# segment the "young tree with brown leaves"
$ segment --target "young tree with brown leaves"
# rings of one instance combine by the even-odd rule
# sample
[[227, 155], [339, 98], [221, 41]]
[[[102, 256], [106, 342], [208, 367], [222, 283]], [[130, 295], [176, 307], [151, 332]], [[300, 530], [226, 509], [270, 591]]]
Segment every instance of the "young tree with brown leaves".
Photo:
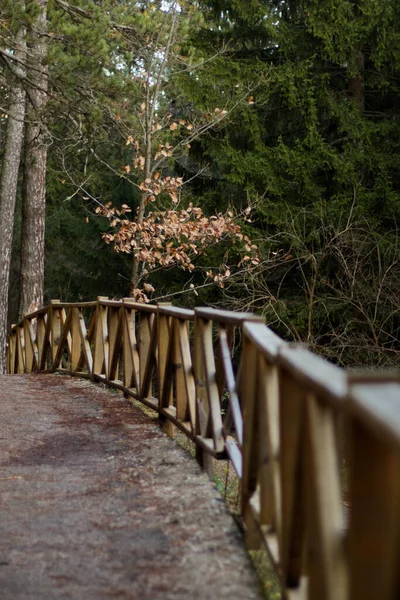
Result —
[[[195, 86], [200, 73], [214, 61], [219, 59], [226, 50], [225, 45], [215, 50], [212, 56], [199, 58], [197, 64], [185, 47], [188, 43], [190, 27], [195, 11], [189, 3], [172, 1], [167, 7], [165, 3], [153, 8], [150, 20], [146, 14], [142, 23], [142, 44], [130, 70], [137, 92], [135, 117], [130, 121], [126, 144], [131, 150], [131, 160], [122, 167], [123, 176], [128, 179], [138, 191], [138, 203], [133, 212], [128, 204], [119, 209], [109, 204], [96, 208], [98, 212], [108, 217], [113, 230], [104, 236], [107, 243], [113, 243], [116, 251], [132, 253], [132, 267], [129, 290], [130, 295], [136, 299], [147, 300], [146, 292], [152, 291], [152, 285], [146, 281], [150, 272], [175, 266], [188, 271], [194, 271], [194, 258], [205, 255], [209, 248], [228, 240], [243, 244], [248, 257], [244, 262], [239, 257], [236, 263], [243, 267], [257, 260], [255, 248], [243, 233], [230, 212], [207, 217], [200, 208], [195, 206], [186, 199], [183, 191], [186, 183], [183, 178], [174, 175], [175, 163], [188, 155], [193, 141], [219, 129], [239, 103], [249, 104], [249, 89], [244, 87], [227, 96], [221, 93], [219, 97], [222, 106], [203, 101], [202, 106], [183, 97], [183, 90], [190, 80]], [[224, 262], [214, 270], [204, 269], [210, 279], [221, 285], [231, 271], [231, 267]], [[115, 106], [115, 119], [121, 123], [133, 106], [127, 102]], [[186, 111], [179, 106], [186, 101]], [[137, 38], [131, 43], [137, 44]], [[135, 216], [129, 219], [128, 214]]]

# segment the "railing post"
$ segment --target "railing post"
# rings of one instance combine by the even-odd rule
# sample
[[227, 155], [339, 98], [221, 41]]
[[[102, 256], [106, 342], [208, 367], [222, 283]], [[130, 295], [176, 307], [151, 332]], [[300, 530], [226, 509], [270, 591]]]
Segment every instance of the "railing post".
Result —
[[122, 336], [123, 350], [124, 387], [128, 388], [135, 387], [137, 393], [139, 393], [139, 356], [137, 347], [135, 327], [135, 309], [128, 305], [133, 302], [133, 298], [123, 298], [123, 307], [122, 324], [123, 332]]
[[[366, 600], [395, 599], [399, 597], [400, 581], [399, 570], [400, 548], [400, 440], [395, 445], [390, 435], [390, 429], [398, 436], [400, 401], [400, 385], [392, 385], [379, 382], [378, 376], [376, 380], [350, 386], [352, 410], [350, 444], [350, 476], [349, 495], [350, 511], [348, 545], [350, 581], [350, 598], [361, 598]], [[375, 416], [368, 415], [369, 408], [375, 408]], [[381, 431], [380, 426], [385, 423], [387, 432]]]
[[[194, 328], [194, 365], [196, 396], [196, 436], [208, 437], [210, 435], [209, 416], [209, 410], [205, 379], [206, 377], [203, 356], [202, 338], [203, 332], [203, 321], [196, 313]], [[214, 472], [213, 457], [197, 443], [196, 446], [196, 458], [198, 463], [206, 472], [211, 480], [213, 480]]]
[[[174, 375], [166, 372], [166, 368], [168, 363], [169, 355], [172, 349], [171, 347], [173, 336], [172, 325], [170, 322], [172, 319], [166, 315], [161, 314], [158, 309], [157, 316], [157, 339], [158, 359], [157, 363], [158, 367], [158, 388], [159, 406], [161, 407], [164, 401], [164, 407], [172, 405], [172, 386], [167, 398], [165, 398], [165, 386], [167, 377]], [[174, 424], [164, 416], [160, 414], [159, 417], [160, 424], [163, 430], [169, 437], [174, 438]], [[170, 303], [161, 303], [157, 306], [170, 305]]]
[[33, 343], [31, 339], [30, 333], [30, 322], [25, 316], [23, 319], [23, 324], [25, 344], [25, 373], [31, 373], [33, 366], [34, 351], [33, 347]]
[[341, 494], [340, 475], [335, 430], [335, 421], [333, 409], [311, 392], [306, 394], [306, 459], [307, 471], [306, 475], [308, 499], [306, 531], [308, 553], [310, 557], [308, 566], [310, 598], [323, 598], [327, 600], [348, 600], [348, 577], [343, 537], [343, 508]]
[[195, 413], [195, 386], [190, 354], [189, 332], [188, 327], [189, 323], [181, 319], [176, 319], [174, 325], [175, 329], [174, 344], [174, 362], [176, 370], [176, 415], [178, 419], [182, 421], [188, 418], [193, 432], [194, 431], [196, 418]]
[[76, 315], [77, 322], [77, 326], [79, 333], [81, 347], [81, 351], [77, 366], [77, 370], [82, 369], [85, 365], [89, 373], [91, 374], [93, 370], [93, 358], [91, 349], [91, 345], [92, 333], [91, 335], [92, 328], [93, 318], [88, 330], [85, 323], [84, 316], [81, 309], [77, 309]]
[[12, 331], [16, 326], [15, 324], [12, 324], [12, 329], [11, 333], [9, 337], [9, 341], [7, 349], [7, 372], [10, 374], [15, 374], [16, 364], [16, 344], [17, 340], [16, 335], [16, 331]]
[[61, 324], [61, 310], [56, 306], [61, 303], [59, 299], [54, 299], [50, 301], [50, 309], [48, 317], [50, 320], [51, 342], [50, 340], [51, 347], [51, 351], [52, 367], [57, 354], [60, 338], [62, 325]]
[[121, 302], [121, 306], [113, 306], [108, 308], [109, 322], [109, 350], [108, 367], [107, 378], [112, 381], [118, 379], [119, 352], [121, 347], [122, 335], [122, 330], [123, 308]]
[[37, 316], [36, 332], [36, 336], [38, 352], [38, 369], [40, 372], [41, 368], [43, 352], [45, 344], [46, 324], [46, 319], [49, 315], [41, 314]]
[[305, 395], [303, 390], [286, 370], [281, 370], [280, 379], [280, 440], [281, 444], [280, 461], [282, 519], [281, 558], [282, 569], [285, 585], [292, 587], [297, 587], [300, 581], [304, 551], [304, 547], [306, 487], [305, 478], [306, 478], [304, 456], [305, 430]]
[[104, 371], [107, 375], [108, 369], [108, 347], [109, 343], [108, 338], [107, 315], [107, 306], [102, 306], [101, 302], [108, 300], [107, 296], [97, 296], [96, 319], [94, 337], [93, 362], [93, 368], [92, 375], [101, 375]]
[[70, 309], [72, 311], [71, 320], [71, 359], [70, 366], [71, 372], [75, 372], [77, 370], [80, 357], [81, 353], [81, 342], [79, 328], [79, 309], [74, 307]]
[[17, 374], [21, 374], [25, 372], [25, 346], [24, 331], [22, 327], [18, 325], [16, 330], [17, 342]]
[[242, 470], [241, 501], [241, 512], [245, 528], [245, 537], [246, 545], [249, 550], [260, 549], [260, 536], [256, 528], [249, 505], [250, 498], [256, 490], [259, 465], [259, 429], [258, 424], [259, 418], [258, 393], [259, 377], [258, 358], [256, 349], [249, 339], [245, 335], [243, 343], [243, 356], [241, 386], [241, 392], [243, 423]]
[[[143, 395], [143, 391], [146, 369], [150, 351], [151, 343], [151, 331], [154, 319], [154, 314], [141, 313], [139, 316], [139, 368], [140, 390], [140, 394]], [[152, 395], [152, 385], [150, 381], [149, 389], [147, 391], [147, 395]]]

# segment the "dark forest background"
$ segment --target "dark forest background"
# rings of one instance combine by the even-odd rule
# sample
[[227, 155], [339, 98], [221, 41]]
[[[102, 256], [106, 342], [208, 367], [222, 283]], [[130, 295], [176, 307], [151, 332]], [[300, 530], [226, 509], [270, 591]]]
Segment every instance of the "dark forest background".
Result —
[[[273, 329], [286, 339], [304, 342], [331, 361], [347, 366], [398, 366], [400, 354], [400, 263], [398, 223], [400, 219], [400, 5], [396, 0], [206, 1], [193, 3], [74, 0], [68, 2], [48, 0], [46, 30], [40, 32], [47, 44], [45, 63], [48, 70], [47, 103], [39, 118], [47, 150], [44, 300], [83, 301], [104, 294], [116, 299], [128, 295], [132, 256], [116, 251], [101, 238], [110, 229], [110, 221], [94, 212], [99, 205], [130, 206], [134, 214], [140, 200], [139, 173], [134, 167], [134, 146], [126, 141], [142, 136], [140, 117], [143, 103], [143, 72], [154, 91], [174, 14], [174, 33], [158, 92], [156, 112], [169, 123], [189, 123], [202, 130], [181, 153], [162, 163], [163, 175], [183, 178], [181, 204], [199, 206], [207, 216], [231, 211], [258, 250], [258, 259], [251, 269], [236, 268], [222, 285], [204, 284], [203, 271], [223, 263], [230, 247], [210, 247], [193, 272], [163, 268], [148, 277], [155, 290], [149, 300], [162, 299], [186, 306], [206, 304], [261, 313]], [[10, 110], [9, 105], [16, 74], [12, 72], [15, 38], [23, 23], [31, 27], [37, 17], [37, 2], [1, 2], [1, 29], [0, 148], [3, 152]], [[15, 321], [19, 315], [23, 182], [22, 169], [19, 175], [9, 290], [9, 320]], [[183, 133], [168, 126], [163, 139], [178, 143]], [[20, 161], [28, 160], [25, 148]]]

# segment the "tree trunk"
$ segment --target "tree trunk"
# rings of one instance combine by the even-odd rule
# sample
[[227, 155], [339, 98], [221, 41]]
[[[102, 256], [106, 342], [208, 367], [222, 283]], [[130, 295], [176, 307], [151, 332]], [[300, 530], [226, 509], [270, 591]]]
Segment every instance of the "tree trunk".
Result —
[[364, 53], [362, 49], [356, 49], [354, 53], [355, 55], [355, 62], [358, 73], [354, 76], [349, 79], [348, 84], [348, 96], [351, 101], [353, 101], [361, 115], [364, 113], [365, 104], [364, 93], [364, 83], [363, 79], [364, 69]]
[[[144, 181], [151, 179], [151, 158], [152, 136], [152, 130], [151, 132], [152, 122], [148, 117], [146, 121], [145, 154]], [[131, 274], [129, 290], [129, 296], [136, 299], [137, 289], [139, 285], [140, 273], [139, 266], [140, 268], [140, 262], [138, 257], [133, 253]], [[139, 204], [137, 218], [137, 225], [142, 226], [145, 214], [145, 208], [148, 195], [148, 192], [144, 191], [141, 194]], [[135, 235], [136, 248], [139, 248], [141, 243], [141, 233], [139, 232]]]
[[[361, 116], [364, 112], [365, 108], [364, 85], [364, 81], [365, 59], [363, 46], [354, 47], [353, 53], [353, 57], [356, 74], [348, 80], [348, 97], [355, 104]], [[353, 3], [355, 20], [362, 18], [362, 14], [360, 12], [360, 0], [354, 0]]]
[[[152, 156], [152, 133], [153, 121], [161, 89], [161, 85], [166, 67], [169, 59], [170, 53], [177, 27], [179, 10], [177, 4], [174, 4], [173, 11], [174, 10], [166, 46], [158, 73], [152, 73], [152, 59], [146, 66], [147, 76], [145, 106], [146, 115], [144, 143], [144, 155], [145, 160], [143, 177], [145, 182], [151, 179], [152, 172], [151, 168]], [[131, 297], [136, 298], [137, 290], [140, 280], [140, 259], [133, 254], [129, 291]], [[145, 209], [148, 196], [147, 192], [143, 191], [139, 204], [137, 218], [137, 225], [142, 225], [145, 215]], [[136, 233], [136, 248], [139, 249], [141, 242], [141, 232]], [[153, 78], [155, 81], [154, 92], [151, 91]]]
[[[0, 374], [5, 372], [5, 359], [8, 322], [8, 303], [9, 281], [12, 246], [15, 206], [24, 126], [25, 106], [26, 93], [22, 81], [25, 75], [23, 68], [16, 61], [14, 70], [16, 76], [14, 84], [10, 91], [9, 114], [7, 122], [6, 138], [0, 185]], [[26, 56], [25, 28], [21, 28], [16, 38], [16, 48], [15, 55], [18, 60], [24, 61]]]
[[47, 39], [44, 34], [46, 30], [47, 18], [47, 0], [36, 0], [41, 12], [35, 21], [33, 29], [30, 33], [28, 68], [29, 79], [31, 84], [28, 89], [26, 110], [27, 118], [25, 141], [25, 150], [21, 255], [21, 293], [20, 310], [21, 316], [43, 304], [44, 270], [44, 249], [47, 151], [44, 122], [44, 111], [47, 101], [48, 70], [44, 63], [47, 49]]
[[[132, 259], [132, 264], [130, 281], [129, 290], [129, 297], [136, 299], [137, 291], [139, 284], [140, 274], [139, 269], [140, 265], [140, 261], [134, 251]], [[137, 224], [140, 226], [143, 223], [145, 202], [147, 197], [147, 192], [142, 192], [138, 210]], [[135, 236], [136, 248], [140, 248], [141, 240], [141, 235], [139, 231]]]

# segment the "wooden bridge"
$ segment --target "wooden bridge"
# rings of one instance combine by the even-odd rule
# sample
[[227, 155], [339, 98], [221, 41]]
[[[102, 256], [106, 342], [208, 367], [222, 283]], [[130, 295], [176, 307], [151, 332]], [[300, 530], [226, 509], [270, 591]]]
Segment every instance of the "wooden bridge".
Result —
[[198, 462], [211, 474], [213, 459], [229, 458], [241, 482], [241, 513], [248, 548], [265, 546], [280, 578], [284, 596], [291, 600], [394, 600], [400, 598], [400, 380], [397, 373], [347, 373], [297, 345], [288, 344], [276, 336], [258, 316], [203, 308], [186, 310], [168, 305], [153, 306], [134, 303], [130, 298], [115, 302], [102, 297], [91, 303], [63, 303], [54, 299], [49, 306], [27, 316], [11, 330], [6, 364], [9, 373], [60, 372], [102, 382], [157, 411], [164, 430], [172, 437], [176, 427], [195, 443]]

